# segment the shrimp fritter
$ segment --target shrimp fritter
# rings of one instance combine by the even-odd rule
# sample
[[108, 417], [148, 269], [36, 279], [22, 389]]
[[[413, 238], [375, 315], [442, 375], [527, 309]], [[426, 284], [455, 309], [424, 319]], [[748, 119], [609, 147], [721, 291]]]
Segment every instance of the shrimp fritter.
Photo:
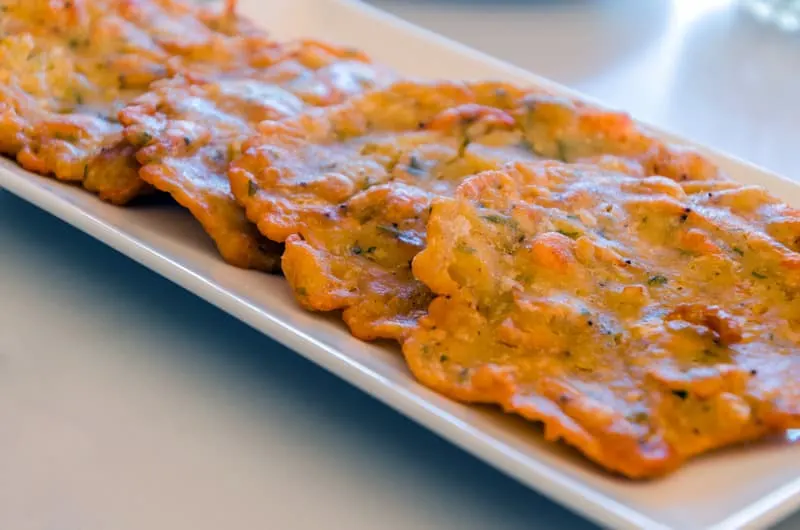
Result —
[[273, 240], [286, 243], [282, 269], [302, 305], [316, 311], [344, 310], [344, 317], [354, 334], [362, 339], [401, 338], [412, 328], [431, 300], [431, 292], [412, 276], [410, 262], [425, 245], [425, 229], [430, 201], [438, 195], [450, 195], [464, 176], [500, 165], [506, 159], [536, 158], [524, 145], [522, 133], [509, 111], [524, 93], [496, 83], [473, 84], [400, 82], [385, 90], [354, 98], [344, 105], [313, 112], [282, 122], [264, 122], [259, 135], [245, 144], [243, 157], [232, 165], [230, 180], [235, 195], [264, 235]]
[[233, 56], [267, 42], [265, 35], [259, 34], [251, 24], [233, 14], [233, 2], [222, 12], [213, 12], [172, 0], [72, 0], [68, 2], [43, 0], [0, 0], [0, 152], [13, 157], [26, 169], [83, 185], [107, 201], [123, 204], [149, 187], [138, 176], [134, 150], [124, 142], [116, 114], [122, 106], [148, 89], [150, 83], [182, 71], [197, 70], [214, 71], [230, 67]]
[[[337, 107], [281, 123], [264, 123], [260, 135], [248, 142], [243, 159], [235, 164], [229, 176], [235, 195], [264, 235], [277, 242], [287, 241], [282, 267], [300, 302], [309, 309], [323, 311], [344, 309], [344, 318], [355, 335], [361, 338], [402, 338], [425, 311], [432, 294], [413, 277], [409, 261], [424, 247], [429, 201], [438, 196], [450, 196], [463, 178], [480, 171], [497, 168], [508, 161], [560, 157], [548, 148], [551, 137], [575, 142], [574, 121], [593, 139], [590, 147], [581, 147], [579, 160], [643, 176], [646, 157], [639, 151], [630, 159], [613, 155], [634, 152], [615, 145], [609, 137], [650, 138], [614, 114], [561, 102], [563, 108], [572, 109], [572, 121], [544, 110], [553, 108], [556, 100], [542, 92], [491, 82], [467, 84], [400, 82], [382, 91], [376, 91]], [[676, 150], [662, 145], [662, 150], [683, 161]], [[606, 116], [609, 123], [596, 119], [593, 126], [586, 116]]]
[[[552, 162], [511, 165], [500, 171], [488, 171], [464, 181], [454, 197], [435, 200], [427, 227], [427, 247], [413, 260], [413, 274], [438, 296], [402, 347], [411, 370], [421, 382], [457, 400], [497, 404], [509, 412], [543, 423], [549, 440], [562, 439], [604, 467], [636, 479], [668, 473], [693, 455], [800, 426], [800, 253], [788, 244], [799, 238], [798, 212], [749, 187], [726, 182], [681, 185], [664, 177], [637, 178]], [[764, 223], [747, 221], [747, 212], [768, 212]]]
[[223, 73], [212, 80], [178, 78], [155, 84], [151, 91], [137, 99], [120, 113], [127, 140], [138, 149], [136, 157], [141, 166], [140, 178], [158, 189], [169, 193], [195, 216], [215, 242], [225, 260], [236, 266], [272, 271], [279, 268], [280, 247], [260, 235], [231, 194], [227, 173], [229, 163], [237, 155], [244, 140], [255, 133], [255, 127], [260, 121], [294, 116], [311, 105], [326, 105], [339, 102], [348, 95], [368, 89], [391, 74], [369, 63], [366, 57], [358, 53], [311, 41], [274, 45], [258, 50], [259, 58], [243, 69]]

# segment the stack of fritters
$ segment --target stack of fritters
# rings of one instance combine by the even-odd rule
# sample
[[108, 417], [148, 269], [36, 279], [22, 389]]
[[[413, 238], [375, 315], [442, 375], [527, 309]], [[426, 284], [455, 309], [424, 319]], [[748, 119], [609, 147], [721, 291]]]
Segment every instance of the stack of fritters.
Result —
[[274, 42], [268, 35], [234, 13], [232, 2], [217, 13], [174, 0], [88, 0], [60, 1], [0, 0], [2, 41], [0, 55], [0, 152], [14, 156], [25, 169], [78, 183], [108, 201], [122, 205], [153, 187], [170, 193], [196, 216], [216, 243], [223, 257], [234, 265], [272, 271], [277, 267], [278, 247], [267, 241], [248, 223], [230, 195], [225, 174], [228, 162], [259, 121], [291, 116], [312, 105], [329, 105], [392, 78], [390, 70], [372, 65], [363, 53], [312, 41]]
[[232, 3], [216, 14], [169, 0], [134, 0], [1, 2], [0, 149], [29, 169], [79, 183], [118, 205], [152, 189], [168, 192], [197, 218], [230, 264], [270, 271], [281, 269], [301, 305], [315, 311], [340, 310], [353, 335], [366, 340], [393, 339], [400, 343], [410, 370], [422, 383], [459, 401], [489, 403], [543, 424], [548, 438], [566, 441], [609, 470], [636, 478], [665, 474], [690, 457], [715, 448], [800, 427], [800, 213], [756, 187], [736, 184], [700, 154], [661, 142], [624, 115], [531, 89], [495, 82], [461, 83], [400, 80], [359, 52], [312, 41], [276, 42], [234, 14]]

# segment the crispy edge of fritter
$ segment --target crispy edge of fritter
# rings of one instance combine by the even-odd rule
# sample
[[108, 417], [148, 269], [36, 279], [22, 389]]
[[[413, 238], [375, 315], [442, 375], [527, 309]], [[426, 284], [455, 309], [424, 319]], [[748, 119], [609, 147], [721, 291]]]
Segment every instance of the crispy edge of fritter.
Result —
[[[220, 152], [224, 158], [230, 156], [232, 139], [214, 138], [213, 131], [200, 131], [200, 135], [185, 135], [173, 125], [184, 120], [168, 116], [159, 110], [159, 103], [163, 97], [170, 96], [160, 91], [189, 90], [193, 85], [175, 85], [170, 81], [150, 91], [120, 111], [120, 120], [125, 126], [125, 136], [137, 150], [136, 156], [141, 166], [139, 173], [141, 179], [161, 191], [168, 193], [194, 216], [213, 240], [224, 260], [237, 267], [277, 272], [280, 266], [281, 246], [265, 239], [247, 219], [244, 211], [234, 199], [230, 191], [226, 175], [227, 161], [215, 162], [226, 166], [212, 169], [209, 150]], [[197, 178], [192, 178], [190, 168], [203, 170], [203, 182], [198, 185]], [[195, 130], [204, 124], [188, 124]], [[193, 168], [177, 166], [198, 164]]]
[[[449, 372], [444, 367], [453, 360], [446, 355], [455, 348], [466, 348], [484, 332], [484, 336], [490, 332], [490, 324], [476, 308], [474, 300], [450, 274], [448, 264], [455, 256], [460, 220], [467, 216], [477, 217], [476, 206], [462, 199], [437, 199], [428, 226], [430, 243], [414, 260], [414, 273], [439, 295], [431, 304], [428, 315], [421, 319], [420, 326], [403, 344], [404, 355], [411, 371], [426, 386], [459, 401], [500, 405], [504, 410], [544, 424], [547, 439], [565, 441], [602, 466], [632, 478], [651, 478], [673, 471], [689, 458], [716, 448], [757, 439], [800, 425], [800, 409], [782, 404], [761, 402], [754, 398], [752, 415], [743, 424], [734, 407], [721, 407], [740, 428], [717, 433], [718, 437], [698, 437], [688, 452], [682, 452], [663, 437], [645, 441], [624, 434], [629, 430], [622, 418], [563, 382], [548, 376], [527, 384], [528, 392], [522, 395], [512, 367], [483, 362], [466, 374]], [[652, 405], [659, 408], [662, 420], [682, 421], [682, 397], [670, 399], [662, 396]], [[735, 368], [722, 376], [731, 389], [742, 389], [753, 372]], [[456, 346], [437, 350], [436, 346], [447, 340], [449, 331]], [[492, 345], [484, 341], [474, 346], [480, 352], [491, 351]]]
[[[322, 184], [304, 193], [293, 185], [309, 177], [315, 180], [310, 160], [291, 160], [279, 169], [270, 164], [270, 157], [288, 160], [277, 151], [284, 149], [291, 152], [336, 139], [337, 132], [328, 120], [334, 115], [357, 124], [364, 119], [364, 106], [377, 108], [383, 93], [373, 92], [340, 106], [304, 115], [292, 120], [263, 124], [260, 135], [249, 140], [243, 149], [244, 156], [234, 163], [229, 174], [234, 194], [263, 233], [275, 241], [287, 241], [282, 267], [301, 305], [315, 311], [345, 310], [343, 316], [354, 335], [365, 340], [380, 338], [403, 339], [430, 301], [430, 293], [410, 276], [406, 278], [401, 270], [415, 254], [410, 254], [390, 269], [362, 262], [363, 256], [343, 256], [325, 246], [318, 234], [339, 230], [338, 223], [352, 221], [347, 214], [340, 218], [341, 207], [348, 211], [347, 201], [352, 198], [373, 195], [346, 184], [339, 177], [332, 177], [323, 191]], [[402, 116], [405, 123], [400, 132], [419, 132], [419, 116], [431, 121], [430, 130], [448, 130], [461, 127], [457, 122], [463, 118], [457, 109], [463, 109], [472, 124], [482, 118], [493, 124], [503, 117], [513, 125], [513, 117], [498, 110], [476, 105], [475, 101], [487, 101], [494, 97], [521, 99], [525, 93], [507, 85], [487, 82], [473, 84], [400, 82], [388, 90], [398, 90], [401, 94], [391, 103], [392, 111]], [[403, 192], [388, 203], [372, 209], [385, 214], [414, 194]], [[342, 264], [349, 260], [350, 267], [363, 271], [363, 277], [344, 279], [341, 272], [332, 273], [332, 263], [338, 271], [348, 268]], [[407, 219], [401, 215], [392, 222], [414, 221], [426, 211], [430, 197], [426, 197], [422, 209]], [[329, 217], [337, 228], [325, 227], [319, 212], [330, 208]], [[417, 103], [427, 110], [409, 116], [406, 110]], [[268, 167], [265, 182], [258, 178], [259, 167]], [[383, 314], [378, 308], [393, 308]], [[388, 178], [385, 168], [381, 168], [382, 176]], [[494, 95], [501, 87], [505, 87], [499, 96]], [[302, 203], [305, 213], [295, 206]], [[388, 244], [402, 245], [402, 240]], [[378, 183], [371, 191], [382, 188]], [[258, 200], [268, 195], [266, 202]]]

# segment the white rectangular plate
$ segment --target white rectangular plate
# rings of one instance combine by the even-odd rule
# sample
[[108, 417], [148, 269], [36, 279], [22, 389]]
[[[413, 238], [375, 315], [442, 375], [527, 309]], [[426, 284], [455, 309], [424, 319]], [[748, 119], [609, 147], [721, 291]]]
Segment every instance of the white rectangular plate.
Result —
[[[310, 314], [299, 309], [282, 279], [233, 268], [220, 261], [208, 239], [185, 211], [167, 206], [115, 208], [78, 189], [26, 173], [7, 160], [0, 160], [0, 185], [71, 224], [230, 313], [536, 490], [606, 526], [633, 528], [720, 529], [769, 525], [800, 507], [800, 443], [791, 443], [798, 434], [749, 447], [726, 450], [692, 462], [676, 474], [658, 481], [639, 483], [613, 478], [564, 447], [544, 442], [538, 427], [488, 409], [471, 408], [454, 403], [414, 383], [395, 349], [362, 343], [352, 338], [336, 318]], [[273, 31], [276, 37], [313, 37], [357, 46], [407, 75], [460, 79], [492, 78], [542, 86], [574, 97], [576, 93], [415, 27], [352, 0], [242, 0], [241, 10]], [[761, 184], [795, 205], [800, 207], [800, 185], [724, 155], [701, 149], [739, 180]], [[667, 133], [658, 133], [673, 141], [680, 140]]]

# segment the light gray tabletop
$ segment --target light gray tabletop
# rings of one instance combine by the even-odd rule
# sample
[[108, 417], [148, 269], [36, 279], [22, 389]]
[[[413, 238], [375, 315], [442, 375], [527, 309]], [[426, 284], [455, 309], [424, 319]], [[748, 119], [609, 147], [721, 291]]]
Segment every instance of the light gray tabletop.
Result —
[[[0, 193], [0, 528], [17, 530], [238, 529], [482, 529], [593, 528], [589, 524], [519, 485], [186, 292], [4, 191]], [[376, 5], [531, 70], [580, 89], [642, 117], [795, 178], [800, 178], [800, 75], [800, 38], [783, 35], [742, 18], [725, 0], [595, 0], [591, 1], [373, 0]], [[779, 525], [782, 530], [800, 530], [800, 514]]]

